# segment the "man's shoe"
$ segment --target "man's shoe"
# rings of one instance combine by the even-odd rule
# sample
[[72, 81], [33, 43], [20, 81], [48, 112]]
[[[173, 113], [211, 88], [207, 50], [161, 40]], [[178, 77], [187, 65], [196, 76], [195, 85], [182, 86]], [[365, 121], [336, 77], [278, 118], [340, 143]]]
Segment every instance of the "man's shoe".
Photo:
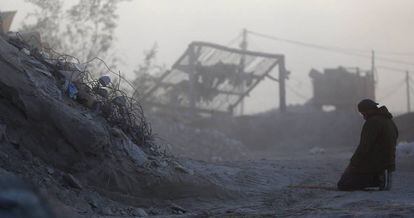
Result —
[[379, 190], [383, 191], [387, 191], [391, 189], [392, 181], [392, 174], [389, 170], [385, 170], [382, 174], [379, 175]]

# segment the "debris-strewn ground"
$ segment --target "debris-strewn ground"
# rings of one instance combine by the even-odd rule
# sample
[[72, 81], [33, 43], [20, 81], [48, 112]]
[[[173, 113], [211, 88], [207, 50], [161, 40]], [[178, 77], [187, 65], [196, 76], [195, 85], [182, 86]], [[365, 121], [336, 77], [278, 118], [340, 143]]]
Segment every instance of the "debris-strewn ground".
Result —
[[[291, 148], [275, 146], [272, 153], [267, 154], [268, 159], [249, 161], [249, 150], [239, 141], [225, 135], [225, 131], [196, 130], [186, 126], [174, 128], [171, 133], [185, 133], [178, 142], [193, 143], [222, 149], [205, 159], [216, 163], [206, 162], [174, 157], [137, 143], [132, 136], [97, 113], [81, 105], [66, 95], [48, 69], [26, 52], [21, 51], [0, 38], [0, 215], [4, 216], [19, 213], [21, 217], [46, 217], [42, 210], [51, 211], [58, 217], [138, 217], [143, 216], [166, 217], [237, 217], [322, 216], [326, 217], [354, 215], [375, 217], [399, 215], [408, 216], [414, 213], [414, 204], [410, 196], [414, 194], [414, 189], [411, 183], [414, 179], [413, 162], [410, 155], [401, 155], [398, 159], [398, 170], [395, 176], [393, 191], [385, 192], [339, 192], [335, 190], [335, 183], [345, 167], [354, 147], [318, 145], [312, 137], [313, 144], [297, 144]], [[232, 157], [240, 161], [220, 161], [209, 157]], [[186, 134], [195, 134], [189, 142]], [[264, 128], [258, 124], [248, 128]], [[271, 127], [264, 132], [271, 134]], [[207, 136], [216, 136], [211, 140]], [[231, 146], [224, 150], [226, 144]]]

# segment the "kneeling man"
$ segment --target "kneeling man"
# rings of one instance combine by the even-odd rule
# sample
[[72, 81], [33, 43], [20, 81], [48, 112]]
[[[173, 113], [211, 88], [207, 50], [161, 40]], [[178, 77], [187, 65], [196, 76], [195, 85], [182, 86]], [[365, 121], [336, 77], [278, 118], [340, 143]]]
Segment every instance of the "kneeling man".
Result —
[[338, 189], [344, 191], [361, 190], [367, 188], [376, 187], [382, 190], [390, 190], [391, 184], [392, 173], [395, 169], [395, 151], [398, 134], [398, 130], [392, 119], [392, 115], [389, 113], [388, 109], [384, 106], [378, 108], [377, 103], [369, 99], [363, 99], [358, 105], [358, 109], [366, 121], [365, 122], [362, 129], [359, 145], [353, 155], [349, 164], [338, 183]]

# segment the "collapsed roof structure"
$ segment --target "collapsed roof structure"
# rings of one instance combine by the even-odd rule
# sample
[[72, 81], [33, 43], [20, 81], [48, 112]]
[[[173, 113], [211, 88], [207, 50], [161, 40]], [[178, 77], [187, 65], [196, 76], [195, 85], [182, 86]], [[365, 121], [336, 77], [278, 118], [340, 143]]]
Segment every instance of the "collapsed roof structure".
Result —
[[[242, 103], [243, 99], [264, 79], [267, 77], [279, 82], [280, 106], [280, 110], [284, 111], [286, 107], [285, 92], [285, 80], [286, 76], [285, 61], [284, 55], [264, 53], [231, 48], [207, 42], [192, 42], [184, 53], [176, 62], [171, 69], [160, 76], [149, 90], [143, 95], [142, 100], [148, 105], [165, 108], [172, 108], [180, 110], [187, 110], [199, 114], [233, 114], [235, 108]], [[278, 66], [279, 78], [275, 78], [269, 74]]]

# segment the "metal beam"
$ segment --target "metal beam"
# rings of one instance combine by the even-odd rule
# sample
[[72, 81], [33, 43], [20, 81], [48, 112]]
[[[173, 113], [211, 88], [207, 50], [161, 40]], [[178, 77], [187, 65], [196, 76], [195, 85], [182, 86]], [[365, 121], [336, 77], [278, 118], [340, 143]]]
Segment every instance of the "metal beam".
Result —
[[242, 100], [244, 98], [249, 95], [252, 90], [257, 86], [259, 82], [265, 78], [276, 65], [280, 64], [279, 61], [275, 61], [265, 72], [249, 89], [241, 96], [240, 97], [235, 103], [229, 106], [229, 110], [233, 110], [233, 108], [237, 106]]
[[286, 75], [285, 62], [284, 57], [279, 60], [279, 106], [280, 112], [285, 112], [286, 110], [286, 87], [285, 83]]
[[166, 71], [163, 75], [162, 75], [158, 78], [156, 83], [148, 92], [144, 93], [142, 97], [141, 96], [140, 101], [143, 100], [144, 100], [149, 96], [155, 91], [158, 89], [162, 81], [165, 77], [171, 73], [171, 70]]
[[203, 46], [210, 47], [226, 51], [239, 54], [249, 55], [263, 57], [279, 59], [285, 55], [276, 54], [272, 54], [268, 53], [251, 51], [247, 50], [245, 51], [238, 49], [231, 48], [216, 44], [207, 42], [192, 42], [191, 45], [199, 46]]

